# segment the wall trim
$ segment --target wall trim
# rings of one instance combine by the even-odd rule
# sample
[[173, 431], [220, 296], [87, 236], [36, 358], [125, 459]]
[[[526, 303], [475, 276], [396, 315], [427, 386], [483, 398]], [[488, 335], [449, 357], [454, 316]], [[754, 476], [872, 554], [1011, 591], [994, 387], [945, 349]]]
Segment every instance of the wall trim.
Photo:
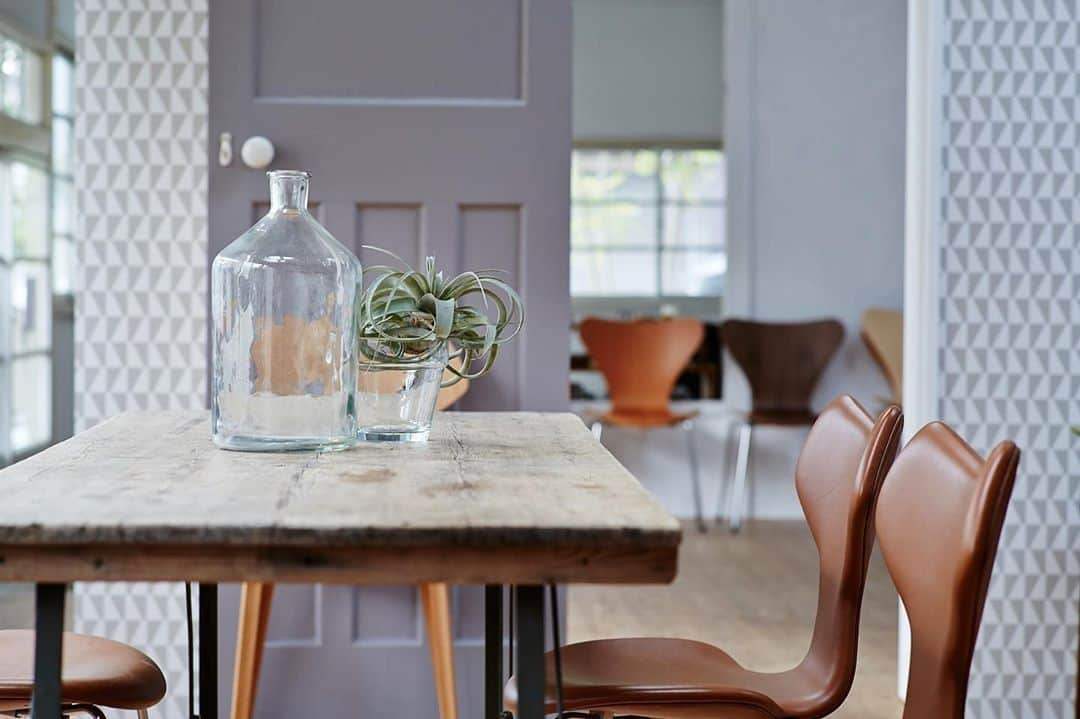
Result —
[[[905, 415], [905, 443], [916, 429], [940, 416], [938, 383], [940, 298], [938, 286], [940, 268], [939, 171], [942, 47], [943, 5], [932, 0], [908, 0], [908, 29], [905, 218], [905, 246], [903, 392], [902, 399]], [[898, 647], [898, 696], [905, 699], [910, 659], [910, 628], [902, 603], [899, 608]]]

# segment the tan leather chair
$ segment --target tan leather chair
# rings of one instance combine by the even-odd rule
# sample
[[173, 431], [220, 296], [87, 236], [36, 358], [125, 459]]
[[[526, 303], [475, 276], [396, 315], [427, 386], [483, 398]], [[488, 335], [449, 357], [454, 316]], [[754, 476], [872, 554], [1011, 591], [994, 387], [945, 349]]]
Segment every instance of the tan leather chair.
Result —
[[868, 309], [863, 315], [861, 325], [861, 336], [871, 356], [882, 372], [889, 386], [892, 395], [890, 401], [897, 404], [901, 404], [903, 373], [903, 313], [894, 310], [880, 309]]
[[[157, 664], [141, 652], [125, 644], [103, 638], [66, 632], [63, 636], [61, 698], [65, 717], [82, 714], [101, 719], [105, 717], [101, 707], [136, 711], [141, 719], [147, 718], [147, 709], [159, 703], [166, 693], [166, 679]], [[25, 715], [29, 709], [33, 685], [34, 630], [5, 630], [0, 632], [0, 715], [7, 716]]]
[[[880, 486], [895, 456], [902, 428], [902, 416], [898, 407], [887, 408], [875, 423], [854, 399], [843, 395], [829, 404], [812, 427], [796, 466], [796, 488], [820, 556], [820, 587], [816, 619], [809, 651], [797, 668], [781, 673], [757, 673], [741, 667], [729, 654], [710, 644], [686, 639], [649, 638], [601, 640], [568, 645], [561, 650], [564, 708], [663, 719], [794, 719], [826, 716], [840, 705], [850, 689], [855, 670], [861, 603], [873, 541], [873, 509]], [[547, 655], [548, 712], [555, 710], [555, 677], [553, 655]], [[516, 706], [516, 686], [512, 678], [506, 693], [507, 702]]]
[[[242, 584], [234, 672], [233, 697], [230, 719], [252, 719], [272, 600], [274, 584], [250, 582]], [[451, 615], [448, 584], [432, 583], [419, 586], [422, 610], [424, 614], [436, 688], [440, 719], [457, 719], [457, 710]], [[437, 401], [436, 410], [444, 410], [456, 403], [468, 390], [469, 380], [461, 379], [454, 384], [441, 389]], [[453, 374], [448, 369], [444, 373], [444, 382], [452, 380]], [[452, 362], [460, 369], [460, 360], [455, 358]]]
[[973, 651], [999, 539], [1018, 466], [1020, 451], [1010, 440], [1000, 443], [985, 460], [944, 424], [936, 422], [925, 427], [906, 445], [884, 482], [877, 510], [877, 532], [884, 558], [908, 614], [911, 626], [912, 656], [903, 719], [962, 719]]
[[704, 324], [693, 318], [642, 319], [627, 321], [587, 318], [580, 323], [579, 333], [590, 357], [604, 376], [612, 406], [609, 412], [594, 419], [594, 432], [599, 437], [601, 426], [608, 425], [646, 429], [679, 427], [686, 431], [697, 523], [702, 532], [705, 527], [696, 449], [693, 436], [693, 419], [698, 413], [673, 413], [670, 408], [670, 397], [679, 375], [697, 350], [704, 338]]
[[844, 326], [834, 319], [789, 323], [777, 323], [732, 319], [724, 322], [720, 329], [721, 341], [744, 373], [750, 386], [752, 405], [739, 434], [738, 450], [733, 482], [729, 493], [727, 517], [730, 529], [736, 533], [740, 528], [747, 495], [752, 428], [761, 425], [788, 426], [810, 426], [816, 418], [810, 407], [810, 398], [822, 374], [842, 342], [844, 334]]

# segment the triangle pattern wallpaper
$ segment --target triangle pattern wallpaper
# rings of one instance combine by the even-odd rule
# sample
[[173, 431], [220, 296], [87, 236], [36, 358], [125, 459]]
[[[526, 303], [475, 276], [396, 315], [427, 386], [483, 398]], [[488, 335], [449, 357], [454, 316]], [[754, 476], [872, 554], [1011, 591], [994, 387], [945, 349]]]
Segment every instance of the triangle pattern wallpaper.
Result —
[[[76, 0], [76, 157], [79, 268], [75, 326], [76, 430], [81, 430], [122, 411], [204, 407], [206, 398], [207, 264], [208, 0]], [[75, 586], [75, 630], [131, 643], [155, 659], [166, 674], [169, 689], [165, 702], [150, 711], [159, 719], [181, 719], [188, 716], [185, 602], [182, 583], [128, 584], [80, 583]]]
[[1006, 437], [1015, 440], [1022, 450], [1020, 470], [1004, 528], [979, 635], [967, 700], [967, 716], [979, 719], [1070, 719], [1075, 716], [1080, 584], [1080, 438], [1072, 435], [1068, 425], [1080, 422], [1080, 4], [1072, 0], [950, 0], [945, 6], [941, 117], [940, 348], [940, 414], [982, 453]]

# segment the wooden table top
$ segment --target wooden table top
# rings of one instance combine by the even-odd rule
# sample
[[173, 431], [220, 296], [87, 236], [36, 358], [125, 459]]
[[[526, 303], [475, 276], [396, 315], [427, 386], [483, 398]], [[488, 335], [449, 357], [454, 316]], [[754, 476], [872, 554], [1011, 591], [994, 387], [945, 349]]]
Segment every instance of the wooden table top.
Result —
[[207, 414], [199, 410], [124, 414], [0, 472], [0, 581], [136, 580], [384, 582], [534, 583], [549, 582], [667, 582], [675, 575], [680, 526], [598, 442], [575, 415], [547, 413], [447, 413], [438, 415], [428, 444], [365, 443], [349, 451], [260, 454], [222, 451], [211, 444]]

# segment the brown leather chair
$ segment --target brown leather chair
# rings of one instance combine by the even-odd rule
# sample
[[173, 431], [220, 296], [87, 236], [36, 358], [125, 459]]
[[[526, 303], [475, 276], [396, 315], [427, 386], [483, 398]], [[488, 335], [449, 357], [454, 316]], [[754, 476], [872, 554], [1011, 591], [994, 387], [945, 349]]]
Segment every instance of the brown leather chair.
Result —
[[877, 510], [877, 532], [884, 558], [908, 614], [912, 635], [912, 655], [904, 714], [904, 719], [959, 719], [963, 717], [971, 661], [998, 542], [1016, 474], [1020, 453], [1013, 442], [1003, 441], [984, 460], [945, 424], [935, 422], [923, 428], [905, 447], [884, 482]]
[[[673, 719], [793, 719], [825, 716], [838, 707], [850, 689], [855, 670], [861, 603], [873, 541], [873, 509], [880, 486], [895, 456], [900, 439], [903, 418], [898, 407], [891, 406], [874, 422], [856, 401], [844, 395], [828, 405], [810, 431], [796, 467], [796, 488], [820, 556], [820, 587], [816, 619], [809, 651], [797, 668], [781, 673], [760, 673], [747, 670], [721, 649], [695, 640], [654, 638], [598, 640], [568, 645], [561, 650], [564, 708], [572, 710]], [[555, 708], [555, 678], [553, 654], [547, 654], [548, 712]], [[506, 691], [507, 702], [516, 705], [516, 686], [512, 679]]]
[[612, 405], [610, 411], [594, 420], [593, 428], [596, 435], [604, 424], [645, 429], [680, 427], [686, 432], [697, 523], [700, 530], [706, 531], [696, 449], [693, 436], [693, 419], [698, 413], [672, 413], [669, 402], [676, 381], [704, 339], [704, 324], [698, 320], [690, 318], [651, 318], [628, 321], [587, 318], [579, 326], [580, 336], [592, 360], [604, 375]]
[[[64, 716], [83, 714], [100, 719], [106, 717], [99, 707], [134, 710], [141, 719], [147, 718], [147, 709], [159, 703], [166, 693], [166, 679], [157, 664], [141, 652], [125, 644], [107, 639], [67, 632], [63, 636], [61, 698]], [[0, 630], [0, 716], [16, 716], [26, 714], [29, 708], [33, 684], [34, 631], [30, 630]]]
[[729, 494], [727, 518], [732, 531], [739, 531], [746, 500], [752, 428], [761, 425], [792, 426], [809, 426], [815, 421], [815, 415], [810, 408], [810, 398], [823, 372], [843, 341], [844, 326], [834, 319], [791, 323], [777, 323], [732, 319], [724, 322], [720, 329], [721, 341], [747, 377], [752, 395], [751, 409], [739, 433], [738, 451], [733, 483]]

